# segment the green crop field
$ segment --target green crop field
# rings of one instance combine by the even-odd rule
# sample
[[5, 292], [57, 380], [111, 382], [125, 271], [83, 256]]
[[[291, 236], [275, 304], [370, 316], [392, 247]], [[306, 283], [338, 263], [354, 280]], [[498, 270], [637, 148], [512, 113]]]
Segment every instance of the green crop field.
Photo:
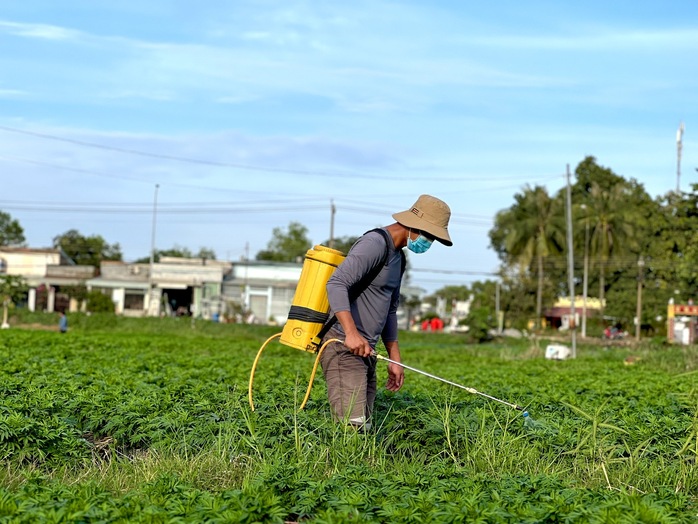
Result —
[[[222, 522], [597, 522], [697, 522], [698, 510], [698, 350], [647, 342], [639, 347], [579, 344], [576, 360], [550, 361], [543, 357], [546, 341], [507, 341], [469, 347], [456, 335], [405, 333], [401, 342], [404, 363], [509, 402], [524, 405], [532, 417], [528, 422], [513, 408], [406, 370], [406, 386], [398, 393], [378, 392], [375, 428], [364, 435], [334, 424], [330, 419], [323, 380], [319, 372], [306, 409], [299, 412], [315, 356], [272, 342], [260, 360], [254, 383], [255, 412], [248, 406], [247, 389], [251, 365], [263, 341], [276, 332], [273, 328], [172, 320], [75, 317], [67, 335], [48, 330], [15, 327], [0, 332], [0, 523]], [[385, 382], [386, 366], [379, 361], [379, 382]]]

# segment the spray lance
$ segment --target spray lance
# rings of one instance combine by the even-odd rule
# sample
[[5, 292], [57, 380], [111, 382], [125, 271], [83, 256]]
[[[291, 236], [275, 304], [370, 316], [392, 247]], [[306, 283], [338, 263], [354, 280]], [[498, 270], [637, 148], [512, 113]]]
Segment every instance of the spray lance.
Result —
[[525, 418], [529, 417], [529, 413], [521, 406], [497, 398], [479, 391], [471, 387], [467, 387], [451, 381], [401, 363], [376, 353], [374, 353], [378, 360], [382, 360], [394, 364], [398, 365], [404, 368], [450, 385], [464, 390], [475, 395], [479, 395], [483, 397], [505, 405], [519, 411], [523, 411], [522, 416]]

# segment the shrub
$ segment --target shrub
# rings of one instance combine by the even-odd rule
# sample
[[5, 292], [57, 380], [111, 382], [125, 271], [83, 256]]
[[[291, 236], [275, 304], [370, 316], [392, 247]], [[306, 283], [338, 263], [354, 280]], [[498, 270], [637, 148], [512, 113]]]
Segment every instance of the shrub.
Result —
[[93, 290], [87, 293], [87, 308], [89, 312], [96, 313], [114, 313], [115, 307], [113, 302], [110, 297], [98, 291]]

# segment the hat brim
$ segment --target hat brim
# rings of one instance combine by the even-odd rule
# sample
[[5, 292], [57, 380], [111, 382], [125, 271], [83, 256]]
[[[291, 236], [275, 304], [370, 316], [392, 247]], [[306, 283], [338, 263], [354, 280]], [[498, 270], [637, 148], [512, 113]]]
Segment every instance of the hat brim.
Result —
[[399, 223], [406, 227], [424, 231], [435, 237], [439, 242], [449, 247], [453, 245], [452, 241], [448, 232], [445, 228], [436, 225], [429, 222], [409, 211], [403, 211], [392, 215], [393, 218]]

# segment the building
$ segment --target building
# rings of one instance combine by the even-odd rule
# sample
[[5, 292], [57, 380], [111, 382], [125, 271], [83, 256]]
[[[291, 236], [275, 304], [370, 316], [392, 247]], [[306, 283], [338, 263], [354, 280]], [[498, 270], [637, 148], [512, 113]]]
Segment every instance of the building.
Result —
[[29, 311], [42, 310], [52, 312], [58, 310], [65, 310], [76, 311], [79, 306], [75, 300], [70, 300], [68, 294], [63, 292], [69, 287], [82, 285], [95, 275], [96, 269], [92, 266], [78, 266], [60, 249], [44, 248], [46, 249], [0, 247], [0, 274], [23, 276], [29, 287], [26, 304]]
[[[191, 316], [204, 319], [277, 324], [282, 325], [286, 322], [303, 266], [302, 262], [294, 263], [244, 260], [236, 263], [196, 258], [163, 257], [156, 263], [127, 263], [120, 261], [104, 261], [100, 264], [99, 275], [93, 266], [78, 266], [59, 249], [0, 248], [0, 273], [22, 276], [28, 282], [29, 290], [26, 305], [28, 309], [51, 312], [58, 310], [78, 311], [85, 306], [70, 298], [70, 286], [83, 286], [88, 291], [98, 291], [110, 297], [117, 314], [136, 317], [149, 316]], [[425, 292], [421, 288], [406, 286], [403, 291], [405, 302], [419, 301]], [[401, 307], [398, 312], [401, 328], [407, 329], [410, 311], [405, 307]]]
[[100, 267], [100, 275], [85, 282], [89, 290], [98, 290], [109, 295], [114, 303], [116, 313], [128, 316], [191, 316], [209, 319], [217, 318], [224, 313], [224, 303], [221, 296], [223, 278], [226, 273], [230, 272], [231, 266], [230, 262], [194, 258], [162, 257], [160, 261], [151, 265], [146, 263], [127, 264], [123, 262], [103, 261]]
[[263, 323], [272, 322], [280, 325], [286, 322], [293, 298], [302, 270], [302, 263], [291, 263], [248, 260], [233, 264], [231, 272], [227, 275], [223, 283], [223, 298], [227, 303], [239, 305], [239, 315], [257, 323]]
[[[553, 306], [544, 312], [544, 317], [547, 325], [555, 329], [559, 329], [566, 330], [570, 328], [570, 321], [572, 320], [571, 301], [568, 297], [559, 297]], [[574, 321], [578, 325], [586, 307], [586, 317], [588, 318], [599, 315], [603, 305], [600, 299], [588, 297], [586, 299], [586, 306], [584, 304], [584, 298], [579, 296], [574, 298]]]

